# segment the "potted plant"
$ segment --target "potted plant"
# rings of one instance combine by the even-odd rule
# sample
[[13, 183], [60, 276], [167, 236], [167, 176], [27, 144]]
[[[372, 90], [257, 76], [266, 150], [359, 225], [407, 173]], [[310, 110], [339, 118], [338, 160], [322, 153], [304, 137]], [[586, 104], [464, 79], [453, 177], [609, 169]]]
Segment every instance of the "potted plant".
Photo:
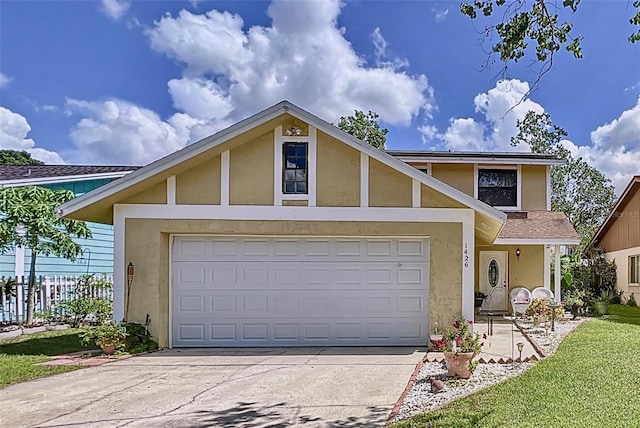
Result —
[[596, 311], [599, 315], [607, 315], [609, 312], [609, 305], [614, 296], [612, 292], [607, 289], [603, 289], [600, 295], [595, 299], [594, 303], [594, 307]]
[[471, 376], [477, 365], [472, 359], [481, 352], [482, 344], [480, 340], [480, 335], [471, 331], [473, 323], [460, 316], [455, 318], [451, 328], [448, 328], [444, 334], [442, 350], [443, 351], [449, 375], [467, 379]]
[[477, 290], [474, 293], [474, 306], [477, 312], [481, 307], [484, 301], [487, 297], [487, 294], [481, 291]]
[[572, 315], [574, 320], [576, 319], [579, 313], [580, 309], [584, 306], [585, 302], [586, 294], [583, 290], [574, 290], [566, 294], [565, 302], [564, 303], [565, 307]]
[[104, 354], [111, 355], [124, 346], [127, 335], [125, 327], [124, 325], [107, 323], [88, 330], [82, 335], [82, 342], [87, 346], [95, 343], [95, 344], [99, 346]]

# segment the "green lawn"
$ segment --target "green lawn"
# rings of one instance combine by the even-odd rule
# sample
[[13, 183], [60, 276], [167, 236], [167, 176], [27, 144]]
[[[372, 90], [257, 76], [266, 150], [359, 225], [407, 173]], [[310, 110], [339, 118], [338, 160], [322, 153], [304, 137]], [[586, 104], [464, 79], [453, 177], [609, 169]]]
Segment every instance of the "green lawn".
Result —
[[87, 349], [80, 342], [79, 333], [83, 330], [77, 329], [69, 329], [67, 330], [46, 332], [29, 335], [23, 335], [17, 338], [0, 340], [0, 387], [20, 382], [78, 369], [81, 366], [39, 366], [35, 364], [48, 360], [47, 356], [58, 355]]
[[640, 427], [640, 309], [611, 304], [611, 316], [606, 319], [595, 319], [581, 326], [564, 340], [554, 355], [540, 362], [524, 374], [452, 403], [440, 410], [421, 415], [392, 425], [393, 428], [424, 427], [586, 427]]

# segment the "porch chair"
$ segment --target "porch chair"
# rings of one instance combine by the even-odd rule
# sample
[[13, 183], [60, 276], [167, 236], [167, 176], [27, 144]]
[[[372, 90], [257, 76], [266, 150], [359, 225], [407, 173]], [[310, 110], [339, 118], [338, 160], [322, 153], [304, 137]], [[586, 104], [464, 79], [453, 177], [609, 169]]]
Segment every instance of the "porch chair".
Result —
[[538, 287], [534, 289], [533, 289], [531, 293], [532, 300], [533, 299], [546, 299], [550, 301], [554, 299], [554, 293], [550, 290], [543, 287]]
[[527, 309], [532, 301], [531, 292], [527, 289], [523, 287], [516, 287], [510, 291], [510, 300], [511, 304], [514, 314], [521, 313], [519, 314], [524, 314]]

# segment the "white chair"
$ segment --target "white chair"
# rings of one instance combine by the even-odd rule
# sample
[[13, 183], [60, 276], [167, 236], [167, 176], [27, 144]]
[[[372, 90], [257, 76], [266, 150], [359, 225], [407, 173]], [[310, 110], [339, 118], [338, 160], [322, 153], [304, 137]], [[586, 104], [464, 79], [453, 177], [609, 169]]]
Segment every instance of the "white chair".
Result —
[[543, 287], [538, 287], [531, 291], [531, 297], [534, 299], [546, 299], [550, 301], [554, 299], [554, 295], [552, 291]]
[[531, 292], [527, 289], [523, 287], [517, 287], [512, 289], [510, 293], [510, 300], [513, 311], [516, 313], [524, 314], [530, 304], [532, 299]]

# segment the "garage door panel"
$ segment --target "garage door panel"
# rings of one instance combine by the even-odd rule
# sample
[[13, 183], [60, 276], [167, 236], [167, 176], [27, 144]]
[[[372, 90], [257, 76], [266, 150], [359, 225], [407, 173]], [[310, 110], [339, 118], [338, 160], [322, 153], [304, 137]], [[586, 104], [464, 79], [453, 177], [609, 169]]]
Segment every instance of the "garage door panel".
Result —
[[429, 258], [428, 239], [408, 238], [354, 238], [246, 237], [238, 238], [216, 237], [177, 237], [172, 247], [172, 345], [177, 346], [291, 346], [424, 345], [427, 337]]

